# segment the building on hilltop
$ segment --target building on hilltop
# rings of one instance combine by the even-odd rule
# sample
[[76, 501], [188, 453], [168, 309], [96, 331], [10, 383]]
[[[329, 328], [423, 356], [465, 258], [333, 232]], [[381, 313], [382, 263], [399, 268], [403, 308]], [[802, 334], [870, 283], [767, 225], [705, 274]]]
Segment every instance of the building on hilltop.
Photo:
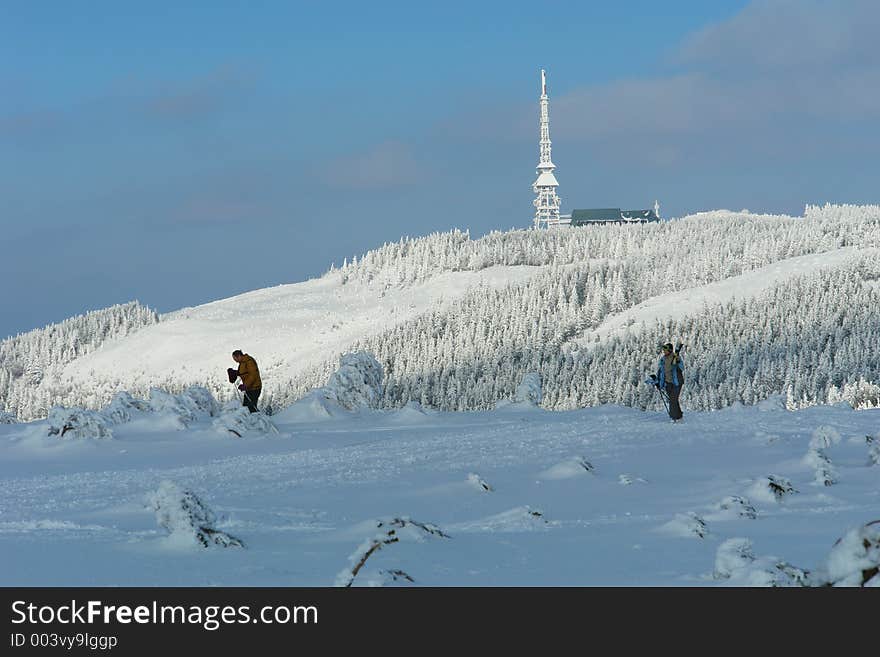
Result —
[[541, 75], [540, 114], [539, 127], [539, 163], [536, 168], [537, 177], [532, 187], [536, 196], [533, 202], [535, 209], [533, 224], [535, 229], [568, 226], [572, 227], [602, 224], [621, 224], [644, 223], [660, 221], [659, 204], [656, 200], [653, 209], [623, 210], [616, 208], [583, 209], [575, 210], [569, 215], [560, 215], [559, 210], [561, 202], [557, 192], [559, 184], [554, 173], [555, 168], [551, 156], [551, 144], [549, 126], [549, 96], [547, 90], [546, 71], [542, 68]]
[[618, 208], [574, 209], [571, 214], [560, 217], [559, 225], [567, 225], [574, 227], [597, 224], [620, 223], [628, 224], [635, 223], [646, 223], [660, 221], [659, 210], [659, 203], [655, 202], [654, 209], [624, 210]]

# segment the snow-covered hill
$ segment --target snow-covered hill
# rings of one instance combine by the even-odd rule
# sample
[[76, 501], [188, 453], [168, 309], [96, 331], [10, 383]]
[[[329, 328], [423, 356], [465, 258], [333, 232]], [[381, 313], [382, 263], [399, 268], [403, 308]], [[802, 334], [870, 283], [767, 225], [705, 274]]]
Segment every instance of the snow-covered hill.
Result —
[[600, 325], [574, 341], [578, 347], [590, 347], [601, 341], [631, 330], [634, 325], [651, 324], [668, 321], [682, 316], [699, 314], [706, 306], [727, 304], [736, 299], [748, 299], [765, 293], [775, 286], [797, 277], [807, 276], [821, 270], [839, 268], [861, 255], [876, 258], [880, 255], [878, 249], [861, 249], [857, 247], [846, 247], [825, 252], [789, 258], [716, 282], [680, 291], [672, 304], [666, 294], [654, 296], [639, 304], [612, 315]]
[[468, 290], [479, 286], [494, 287], [518, 283], [537, 273], [537, 268], [497, 266], [476, 272], [447, 272], [421, 283], [386, 292], [369, 285], [341, 285], [341, 273], [337, 272], [307, 282], [264, 289], [164, 315], [160, 323], [146, 328], [126, 340], [109, 342], [101, 349], [67, 366], [59, 375], [79, 387], [89, 387], [92, 381], [120, 380], [127, 389], [143, 389], [154, 385], [205, 382], [224, 377], [226, 368], [235, 365], [230, 358], [231, 351], [239, 347], [258, 358], [263, 378], [269, 383], [290, 380], [310, 368], [334, 359], [358, 339], [380, 333], [394, 326], [458, 298]]
[[[609, 402], [649, 409], [657, 403], [641, 386], [644, 374], [653, 368], [657, 342], [681, 339], [689, 344], [689, 387], [694, 408], [720, 408], [737, 401], [752, 403], [771, 394], [787, 394], [792, 405], [823, 403], [859, 385], [860, 404], [880, 403], [880, 351], [877, 347], [880, 317], [869, 310], [879, 303], [880, 206], [827, 206], [807, 208], [804, 218], [714, 211], [659, 224], [495, 233], [474, 240], [459, 230], [387, 244], [316, 280], [265, 289], [164, 315], [158, 324], [138, 326], [125, 336], [102, 339], [95, 350], [69, 358], [48, 357], [35, 378], [19, 365], [13, 371], [0, 361], [0, 399], [18, 419], [45, 417], [53, 405], [102, 407], [121, 389], [145, 397], [153, 386], [175, 391], [201, 384], [223, 400], [236, 394], [224, 377], [231, 350], [241, 348], [258, 358], [264, 377], [263, 403], [279, 410], [328, 379], [343, 353], [356, 349], [374, 352], [388, 377], [382, 404], [397, 408], [414, 399], [429, 407], [458, 410], [487, 409], [512, 394], [524, 374], [538, 371], [544, 383], [544, 407], [560, 409]], [[51, 341], [44, 341], [48, 354], [57, 352]]]
[[[808, 208], [804, 218], [713, 212], [655, 225], [495, 233], [475, 241], [456, 231], [384, 246], [314, 281], [270, 288], [157, 317], [136, 303], [2, 342], [0, 380], [6, 411], [0, 413], [0, 578], [5, 585], [772, 585], [880, 585], [880, 313], [880, 206]], [[685, 422], [670, 424], [643, 375], [655, 367], [657, 341], [686, 341]], [[250, 414], [240, 406], [224, 374], [234, 347], [258, 357], [273, 414]]]

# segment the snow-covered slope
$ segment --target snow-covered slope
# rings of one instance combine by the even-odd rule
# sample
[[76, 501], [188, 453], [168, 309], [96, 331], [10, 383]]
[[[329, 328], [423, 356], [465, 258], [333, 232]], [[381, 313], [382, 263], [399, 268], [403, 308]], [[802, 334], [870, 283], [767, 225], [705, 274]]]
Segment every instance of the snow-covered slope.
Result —
[[[512, 394], [524, 374], [536, 371], [544, 382], [543, 407], [559, 409], [608, 402], [645, 408], [654, 403], [640, 386], [659, 339], [691, 342], [690, 377], [697, 408], [720, 408], [738, 400], [749, 404], [775, 393], [786, 393], [800, 405], [827, 402], [843, 386], [880, 384], [880, 356], [875, 346], [878, 317], [868, 310], [878, 303], [880, 212], [879, 206], [807, 206], [804, 218], [715, 211], [661, 223], [627, 226], [596, 226], [570, 230], [497, 232], [472, 241], [467, 233], [453, 231], [387, 244], [316, 280], [261, 290], [170, 314], [120, 339], [97, 339], [100, 348], [74, 359], [47, 357], [43, 368], [17, 357], [13, 371], [0, 364], [0, 409], [23, 419], [45, 417], [54, 405], [100, 407], [122, 390], [145, 396], [153, 386], [180, 392], [187, 385], [200, 384], [222, 399], [236, 395], [225, 377], [232, 349], [241, 348], [257, 358], [264, 376], [263, 404], [279, 410], [326, 381], [343, 353], [352, 350], [372, 351], [390, 378], [382, 402], [386, 407], [401, 407], [411, 400], [446, 410], [487, 409]], [[844, 356], [816, 359], [830, 348]], [[815, 326], [832, 331], [828, 339], [816, 335]], [[621, 329], [644, 324], [640, 335]], [[773, 303], [774, 314], [762, 310]]]
[[[94, 339], [98, 350], [70, 361], [47, 358], [45, 371], [25, 359], [0, 373], [16, 409], [48, 418], [24, 424], [0, 412], [0, 580], [7, 585], [571, 585], [880, 585], [880, 492], [880, 320], [879, 207], [824, 207], [797, 218], [716, 212], [662, 224], [563, 231], [512, 231], [474, 240], [455, 232], [387, 245], [320, 279], [255, 292], [170, 314], [120, 339]], [[685, 423], [669, 424], [643, 374], [655, 366], [654, 346], [659, 339], [688, 338]], [[250, 414], [228, 399], [234, 394], [224, 375], [234, 347], [257, 356], [277, 414]], [[677, 307], [672, 317], [656, 297], [664, 289]], [[331, 377], [341, 351], [367, 351], [347, 356]], [[47, 408], [58, 401], [90, 408]], [[439, 408], [495, 409], [456, 413]]]
[[454, 299], [477, 286], [495, 287], [519, 283], [538, 273], [541, 268], [521, 266], [496, 266], [476, 272], [446, 272], [420, 284], [386, 290], [377, 285], [340, 284], [340, 272], [330, 273], [318, 279], [259, 290], [164, 315], [160, 323], [146, 328], [125, 340], [108, 342], [103, 348], [69, 365], [60, 376], [78, 385], [89, 386], [91, 381], [123, 381], [126, 388], [142, 388], [171, 382], [189, 384], [224, 377], [226, 368], [234, 365], [229, 354], [238, 347], [257, 358], [264, 378], [267, 382], [286, 380], [345, 351], [354, 341], [383, 331]]
[[704, 306], [728, 303], [733, 300], [758, 296], [774, 286], [794, 278], [825, 269], [832, 269], [844, 265], [858, 255], [876, 257], [880, 252], [872, 248], [846, 247], [821, 253], [788, 258], [720, 281], [679, 291], [675, 295], [661, 294], [611, 316], [596, 328], [588, 331], [573, 342], [582, 347], [590, 347], [607, 338], [621, 335], [630, 330], [639, 330], [642, 324], [652, 325], [674, 318], [698, 313]]
[[[684, 424], [669, 424], [663, 414], [609, 406], [562, 412], [522, 408], [470, 413], [426, 412], [413, 406], [397, 411], [360, 412], [313, 424], [273, 418], [279, 433], [234, 435], [206, 415], [184, 427], [169, 421], [168, 409], [114, 426], [112, 439], [86, 439], [48, 434], [48, 422], [0, 426], [0, 581], [7, 586], [89, 585], [198, 586], [469, 585], [795, 585], [808, 582], [859, 583], [872, 558], [880, 562], [880, 546], [866, 552], [859, 540], [835, 541], [880, 517], [880, 465], [872, 465], [870, 437], [880, 433], [880, 410], [855, 411], [843, 406], [786, 411], [778, 399], [762, 405], [686, 415]], [[354, 577], [351, 571], [371, 539], [381, 538], [392, 527], [402, 539], [373, 553]], [[825, 486], [821, 470], [836, 482]]]

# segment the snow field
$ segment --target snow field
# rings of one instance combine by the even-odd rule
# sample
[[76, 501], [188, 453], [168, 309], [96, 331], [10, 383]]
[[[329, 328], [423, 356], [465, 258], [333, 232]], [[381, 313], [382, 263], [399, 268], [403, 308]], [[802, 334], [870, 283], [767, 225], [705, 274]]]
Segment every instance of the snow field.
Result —
[[[171, 431], [159, 417], [115, 425], [112, 439], [63, 440], [47, 434], [47, 422], [0, 426], [0, 572], [5, 585], [180, 585], [329, 586], [342, 583], [383, 523], [404, 519], [415, 524], [397, 541], [373, 552], [350, 581], [351, 585], [693, 585], [794, 584], [797, 578], [777, 563], [805, 571], [823, 572], [836, 539], [878, 517], [880, 470], [870, 464], [867, 436], [879, 433], [880, 411], [854, 411], [840, 405], [792, 411], [737, 407], [716, 412], [688, 413], [684, 424], [671, 425], [659, 414], [608, 406], [559, 413], [519, 408], [495, 412], [453, 413], [362, 410], [319, 422], [275, 422], [279, 432], [238, 438], [216, 431], [207, 417]], [[213, 527], [243, 541], [246, 549], [205, 549], [156, 522], [155, 496], [170, 486], [191, 491], [208, 507]], [[831, 441], [825, 449], [840, 477], [832, 486], [819, 485], [804, 456], [814, 445]], [[753, 558], [745, 570], [733, 568], [721, 547], [729, 539], [750, 540]], [[766, 485], [770, 478], [790, 481], [795, 491], [777, 498]], [[447, 537], [429, 536], [414, 523], [439, 528]], [[853, 556], [838, 559], [852, 566]]]

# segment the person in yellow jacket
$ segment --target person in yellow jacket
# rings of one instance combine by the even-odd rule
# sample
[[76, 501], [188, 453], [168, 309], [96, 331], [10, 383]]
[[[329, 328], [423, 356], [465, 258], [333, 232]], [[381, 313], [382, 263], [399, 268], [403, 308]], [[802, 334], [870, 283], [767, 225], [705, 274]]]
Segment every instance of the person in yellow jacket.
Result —
[[253, 357], [239, 350], [235, 350], [232, 354], [233, 360], [239, 364], [238, 371], [232, 370], [241, 378], [242, 382], [238, 387], [244, 393], [243, 402], [243, 406], [247, 407], [251, 413], [257, 412], [257, 401], [260, 395], [262, 387], [262, 383], [257, 364]]

